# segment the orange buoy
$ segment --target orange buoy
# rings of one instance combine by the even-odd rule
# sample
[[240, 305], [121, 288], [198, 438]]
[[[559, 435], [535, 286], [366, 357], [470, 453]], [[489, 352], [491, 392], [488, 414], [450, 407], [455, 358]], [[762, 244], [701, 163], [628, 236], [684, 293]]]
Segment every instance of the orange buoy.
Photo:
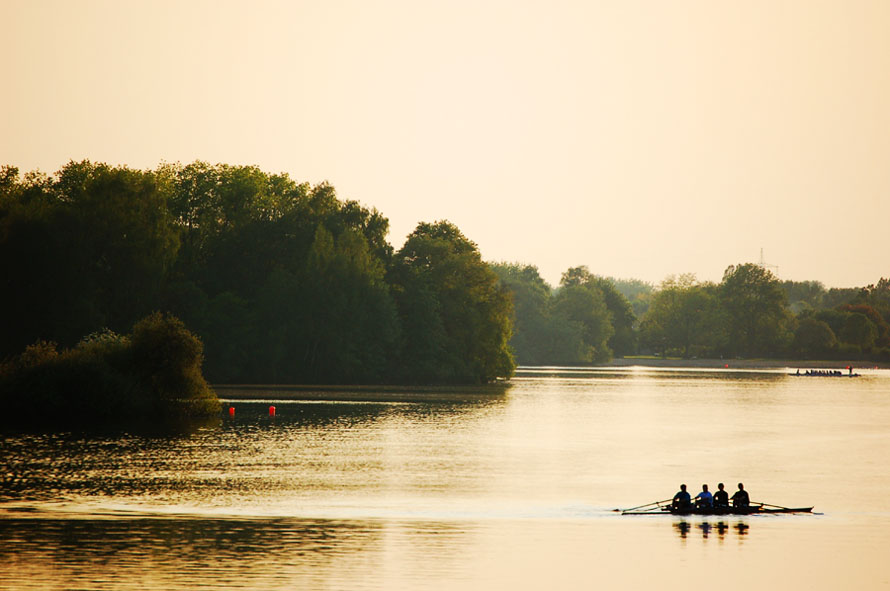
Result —
[[275, 416], [276, 412], [276, 408], [274, 405], [269, 407], [269, 416]]
[[233, 417], [235, 414], [235, 408], [233, 407], [229, 407], [228, 412], [230, 414], [228, 415]]

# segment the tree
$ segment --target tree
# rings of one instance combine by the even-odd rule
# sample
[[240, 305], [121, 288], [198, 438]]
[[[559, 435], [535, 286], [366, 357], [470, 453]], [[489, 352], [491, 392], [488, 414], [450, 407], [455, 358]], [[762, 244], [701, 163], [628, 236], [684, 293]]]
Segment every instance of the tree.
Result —
[[[607, 349], [599, 348], [605, 354], [597, 355], [599, 360], [604, 360], [610, 358], [612, 353], [619, 355], [633, 354], [636, 348], [636, 336], [634, 330], [636, 319], [632, 308], [626, 297], [618, 291], [611, 280], [593, 275], [585, 265], [568, 269], [563, 275], [561, 285], [565, 288], [579, 287], [598, 293], [608, 311], [608, 316], [611, 332], [607, 342]], [[609, 351], [606, 357], [605, 350]]]
[[881, 278], [876, 284], [872, 284], [864, 288], [867, 298], [867, 302], [876, 309], [881, 312], [886, 322], [890, 323], [890, 279], [886, 278]]
[[614, 331], [607, 344], [615, 355], [622, 356], [631, 355], [637, 351], [637, 335], [635, 331], [636, 317], [629, 301], [616, 287], [611, 280], [600, 277], [594, 277], [591, 283], [600, 289], [603, 295], [606, 306], [609, 311], [611, 323]]
[[786, 298], [790, 305], [792, 311], [797, 314], [805, 310], [817, 310], [823, 307], [822, 303], [826, 293], [826, 289], [822, 283], [817, 281], [797, 281], [787, 280], [782, 283], [782, 287], [786, 294]]
[[335, 238], [320, 224], [306, 263], [305, 279], [302, 283], [303, 311], [301, 316], [304, 338], [300, 363], [311, 382], [332, 383], [359, 383], [363, 381], [377, 382], [386, 374], [387, 364], [394, 355], [399, 332], [395, 305], [385, 282], [383, 265], [373, 254], [364, 236], [359, 232], [347, 229]]
[[848, 315], [839, 334], [841, 341], [854, 345], [864, 352], [869, 351], [875, 343], [875, 341], [878, 336], [878, 328], [866, 315], [858, 312], [853, 312]]
[[642, 318], [648, 309], [654, 290], [652, 284], [636, 279], [618, 279], [610, 277], [608, 279], [623, 296], [627, 299], [631, 306], [635, 317]]
[[730, 350], [734, 354], [741, 354], [749, 357], [761, 355], [775, 354], [783, 349], [790, 340], [791, 334], [789, 328], [790, 316], [786, 308], [786, 297], [780, 283], [771, 272], [757, 265], [748, 263], [726, 268], [720, 288], [720, 301], [727, 316]]
[[[540, 276], [536, 267], [502, 263], [492, 266], [502, 283], [513, 295], [515, 314], [514, 332], [510, 343], [519, 362], [524, 364], [541, 365], [547, 364], [566, 365], [608, 360], [610, 353], [608, 335], [612, 335], [611, 316], [600, 283], [609, 281], [594, 277], [584, 268], [569, 269], [567, 282], [571, 285], [563, 285], [554, 296], [553, 290]], [[612, 295], [620, 296], [616, 291]]]
[[522, 364], [536, 365], [548, 363], [549, 360], [545, 353], [545, 347], [551, 339], [549, 334], [552, 323], [549, 310], [552, 289], [540, 275], [536, 267], [525, 265], [501, 263], [489, 265], [497, 275], [501, 283], [512, 295], [514, 314], [513, 331], [510, 344], [518, 362]]
[[670, 276], [663, 281], [658, 291], [654, 294], [648, 311], [641, 324], [642, 340], [665, 356], [668, 350], [676, 350], [685, 358], [689, 358], [694, 353], [699, 354], [717, 349], [723, 344], [723, 319], [720, 314], [715, 285], [711, 284], [699, 284], [693, 274], [685, 274], [678, 277]]
[[576, 347], [579, 351], [578, 358], [570, 362], [574, 363], [601, 363], [611, 359], [612, 353], [608, 346], [608, 341], [614, 331], [612, 327], [608, 310], [601, 292], [595, 287], [576, 283], [562, 286], [556, 294], [553, 301], [553, 315], [566, 326], [565, 332], [576, 333], [580, 336], [580, 346]]
[[54, 340], [64, 345], [72, 344], [82, 335], [106, 327], [121, 331], [153, 309], [169, 269], [176, 257], [179, 243], [166, 207], [168, 195], [164, 186], [153, 173], [83, 161], [68, 163], [53, 179], [40, 174], [28, 174], [21, 182], [10, 168], [4, 171], [0, 200], [0, 258], [6, 283], [1, 291], [4, 309], [17, 311], [4, 331], [2, 352], [8, 355], [35, 338]]
[[396, 299], [405, 330], [403, 353], [404, 364], [412, 381], [462, 381], [487, 382], [499, 377], [510, 377], [515, 366], [508, 344], [511, 333], [513, 309], [509, 292], [499, 284], [497, 276], [482, 260], [476, 245], [465, 237], [456, 226], [446, 221], [419, 224], [396, 255], [390, 275], [396, 294]]
[[[890, 346], [890, 326], [884, 316], [875, 306], [868, 304], [850, 304], [839, 307], [839, 311], [862, 314], [874, 325], [876, 331], [875, 338], [873, 345], [877, 347], [883, 347]], [[867, 301], [872, 302], [878, 306], [882, 306], [879, 298], [875, 297], [875, 292], [871, 291], [868, 296]], [[875, 286], [870, 286], [865, 290], [873, 290]]]
[[829, 355], [837, 346], [837, 338], [828, 324], [811, 316], [806, 316], [800, 320], [794, 334], [792, 347], [795, 352], [805, 357], [815, 357]]

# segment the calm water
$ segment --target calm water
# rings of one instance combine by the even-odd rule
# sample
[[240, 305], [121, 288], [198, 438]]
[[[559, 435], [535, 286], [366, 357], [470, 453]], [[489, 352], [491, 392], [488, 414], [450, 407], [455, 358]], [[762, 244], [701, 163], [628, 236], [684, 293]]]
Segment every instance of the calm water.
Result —
[[[225, 392], [236, 413], [185, 435], [5, 436], [0, 448], [0, 589], [471, 589], [708, 588], [875, 589], [890, 586], [890, 371], [864, 371], [859, 379], [797, 378], [776, 372], [630, 369], [592, 371], [524, 370], [508, 389], [447, 392]], [[681, 481], [693, 490], [722, 481], [732, 490], [741, 479], [755, 500], [790, 506], [816, 505], [816, 515], [689, 518], [620, 516], [611, 510], [671, 497]], [[268, 417], [269, 404], [277, 406], [277, 417]]]

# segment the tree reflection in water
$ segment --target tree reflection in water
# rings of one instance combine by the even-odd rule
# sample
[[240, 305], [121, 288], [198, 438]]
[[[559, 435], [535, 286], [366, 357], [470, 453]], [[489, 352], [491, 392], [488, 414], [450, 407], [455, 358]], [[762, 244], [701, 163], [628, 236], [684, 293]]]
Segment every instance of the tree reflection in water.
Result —
[[[721, 540], [725, 539], [731, 530], [735, 530], [735, 535], [741, 539], [748, 535], [748, 531], [750, 527], [747, 523], [740, 521], [731, 525], [723, 521], [712, 523], [708, 521], [703, 521], [695, 526], [701, 533], [702, 539], [708, 539], [712, 533], [716, 533], [717, 537]], [[687, 520], [682, 520], [673, 524], [673, 526], [680, 538], [686, 540], [693, 527]]]

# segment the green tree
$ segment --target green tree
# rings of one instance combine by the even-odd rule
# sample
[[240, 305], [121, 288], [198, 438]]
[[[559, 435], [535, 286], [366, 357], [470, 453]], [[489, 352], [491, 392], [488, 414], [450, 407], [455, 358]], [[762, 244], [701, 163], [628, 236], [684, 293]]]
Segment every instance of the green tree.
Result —
[[642, 340], [665, 356], [670, 349], [679, 352], [685, 359], [695, 354], [701, 354], [719, 349], [724, 342], [723, 333], [724, 320], [721, 316], [715, 287], [711, 284], [699, 284], [691, 273], [678, 276], [670, 276], [663, 281], [659, 289], [654, 295], [648, 311], [641, 324]]
[[780, 283], [771, 272], [760, 266], [748, 263], [726, 268], [719, 292], [721, 304], [727, 316], [730, 351], [734, 354], [739, 354], [750, 357], [774, 354], [782, 350], [790, 341], [790, 315], [786, 308], [786, 297]]
[[637, 334], [635, 330], [635, 326], [637, 319], [633, 309], [627, 298], [619, 291], [611, 280], [600, 277], [594, 277], [592, 283], [598, 287], [603, 295], [606, 306], [609, 311], [611, 323], [614, 331], [607, 344], [615, 355], [622, 356], [635, 354], [637, 347]]
[[[604, 324], [608, 317], [597, 303], [596, 290], [587, 294], [587, 288], [577, 283], [561, 296], [555, 296], [553, 289], [540, 277], [537, 267], [503, 263], [491, 266], [502, 283], [512, 294], [515, 312], [514, 332], [510, 342], [519, 363], [535, 365], [567, 365], [607, 360], [608, 342], [603, 343], [604, 336], [610, 329]], [[603, 335], [593, 336], [592, 343], [587, 341], [596, 330], [604, 330]], [[591, 323], [603, 323], [597, 328], [591, 329]], [[581, 306], [575, 306], [574, 302], [580, 302]]]
[[148, 397], [157, 411], [165, 413], [206, 415], [217, 412], [220, 407], [216, 394], [208, 385], [202, 373], [203, 343], [175, 317], [158, 313], [154, 313], [134, 324], [129, 340], [131, 344], [134, 373], [140, 377], [140, 387], [148, 387]]
[[837, 348], [837, 337], [828, 324], [811, 316], [806, 316], [800, 320], [794, 334], [792, 347], [795, 353], [799, 354], [806, 358], [827, 356]]
[[636, 279], [618, 279], [609, 277], [608, 279], [623, 296], [627, 299], [631, 306], [633, 313], [636, 318], [642, 318], [645, 314], [649, 307], [654, 290], [652, 284]]
[[864, 314], [857, 312], [853, 312], [848, 315], [839, 334], [840, 341], [854, 345], [864, 352], [870, 351], [878, 336], [878, 330], [876, 325]]
[[614, 332], [611, 323], [609, 313], [602, 295], [598, 289], [583, 285], [574, 284], [562, 286], [555, 295], [553, 302], [553, 315], [580, 335], [581, 339], [580, 355], [570, 363], [601, 363], [611, 359], [612, 353], [608, 346], [608, 341]]
[[415, 381], [462, 381], [485, 382], [512, 375], [514, 362], [508, 346], [511, 330], [513, 310], [509, 292], [499, 284], [497, 276], [482, 260], [476, 245], [465, 237], [453, 223], [442, 222], [419, 224], [396, 255], [390, 275], [405, 330], [403, 358], [409, 379]]
[[552, 289], [544, 280], [535, 266], [502, 263], [489, 265], [497, 275], [501, 283], [512, 295], [515, 318], [510, 344], [519, 363], [537, 365], [548, 363], [547, 346], [552, 340], [552, 321], [550, 315], [550, 304]]
[[[861, 314], [868, 318], [874, 326], [876, 330], [875, 339], [873, 345], [876, 347], [885, 347], [890, 346], [890, 326], [885, 317], [875, 306], [868, 304], [854, 304], [841, 306], [839, 309], [844, 312]], [[874, 297], [874, 291], [867, 296], [867, 301], [872, 302], [879, 306], [881, 305], [880, 300]], [[866, 290], [873, 289], [873, 286], [869, 286]]]
[[80, 335], [108, 327], [121, 331], [154, 308], [168, 270], [175, 259], [179, 244], [167, 211], [167, 193], [154, 174], [85, 161], [68, 163], [53, 179], [40, 174], [29, 174], [22, 180], [10, 169], [4, 169], [0, 200], [0, 260], [5, 274], [1, 298], [4, 309], [17, 311], [4, 332], [2, 349], [7, 355], [34, 338], [54, 340], [66, 345], [75, 343]]
[[[563, 275], [561, 285], [565, 288], [581, 287], [598, 293], [608, 311], [608, 316], [611, 332], [607, 342], [607, 349], [603, 349], [592, 343], [588, 343], [603, 353], [596, 355], [599, 361], [610, 358], [612, 353], [619, 355], [626, 355], [634, 353], [636, 349], [636, 335], [634, 329], [636, 318], [632, 308], [626, 297], [618, 291], [611, 280], [593, 275], [585, 265], [568, 269]], [[594, 299], [598, 298], [595, 292]]]
[[797, 281], [787, 280], [782, 282], [782, 287], [785, 292], [787, 301], [790, 305], [791, 311], [796, 314], [806, 310], [820, 310], [823, 306], [823, 300], [827, 292], [823, 284], [817, 281]]
[[71, 245], [72, 250], [79, 253], [92, 293], [85, 294], [101, 312], [102, 324], [116, 330], [124, 330], [154, 307], [167, 272], [176, 257], [179, 246], [178, 236], [172, 228], [167, 207], [167, 196], [153, 173], [85, 162], [71, 163], [60, 171], [57, 183], [63, 203], [73, 210], [78, 228], [77, 244]]
[[860, 299], [862, 295], [862, 288], [830, 288], [822, 299], [822, 306], [827, 309], [836, 308], [845, 304], [853, 303]]
[[312, 381], [357, 383], [363, 381], [379, 381], [386, 373], [388, 362], [394, 354], [399, 335], [396, 309], [384, 277], [383, 265], [373, 254], [363, 234], [352, 230], [344, 230], [335, 241], [327, 229], [319, 225], [307, 262], [306, 276], [308, 280], [303, 283], [307, 314], [303, 314], [306, 339], [302, 361]]
[[882, 314], [885, 322], [890, 323], [890, 279], [886, 278], [881, 278], [876, 284], [872, 284], [864, 288], [867, 303]]

